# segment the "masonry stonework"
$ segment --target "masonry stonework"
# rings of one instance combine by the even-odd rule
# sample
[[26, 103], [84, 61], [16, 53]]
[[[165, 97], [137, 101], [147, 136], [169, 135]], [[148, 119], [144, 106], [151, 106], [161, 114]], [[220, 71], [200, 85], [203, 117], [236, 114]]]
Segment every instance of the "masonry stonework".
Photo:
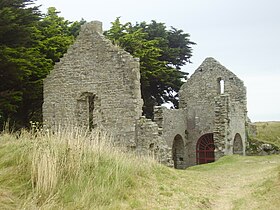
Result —
[[[209, 136], [213, 134], [214, 147], [214, 160], [217, 159], [223, 155], [233, 154], [233, 146], [236, 140], [235, 137], [237, 134], [241, 136], [242, 142], [241, 149], [243, 154], [245, 154], [245, 125], [247, 117], [246, 98], [246, 89], [242, 81], [238, 77], [223, 66], [219, 62], [212, 58], [206, 58], [204, 61], [182, 87], [180, 91], [180, 109], [185, 109], [186, 111], [188, 138], [193, 144], [189, 147], [190, 157], [189, 164], [193, 165], [199, 162], [198, 157], [200, 154], [195, 150], [199, 150], [198, 139], [205, 135]], [[212, 147], [213, 145], [208, 145]]]
[[139, 60], [113, 44], [102, 35], [102, 22], [94, 21], [84, 25], [74, 44], [70, 47], [62, 59], [55, 66], [44, 82], [44, 94], [43, 115], [45, 126], [52, 128], [59, 126], [65, 126], [70, 124], [87, 128], [91, 130], [101, 128], [114, 135], [114, 140], [139, 154], [152, 156], [162, 163], [179, 169], [183, 169], [192, 165], [213, 162], [223, 155], [240, 154], [245, 155], [245, 125], [247, 117], [246, 98], [246, 89], [243, 83], [238, 77], [212, 58], [207, 58], [181, 88], [179, 94], [180, 98], [179, 109], [172, 110], [162, 107], [155, 107], [153, 121], [142, 116], [142, 109], [143, 103], [140, 90], [140, 73]]
[[69, 124], [75, 124], [92, 128], [103, 128], [110, 132], [115, 134], [117, 140], [123, 140], [130, 147], [135, 147], [136, 143], [135, 138], [135, 128], [136, 122], [142, 114], [142, 103], [140, 88], [140, 80], [139, 61], [128, 53], [113, 44], [102, 35], [102, 26], [100, 22], [96, 21], [84, 25], [81, 30], [80, 34], [74, 44], [68, 50], [60, 62], [56, 64], [54, 68], [44, 82], [44, 93], [43, 116], [45, 123], [49, 126], [53, 126]]

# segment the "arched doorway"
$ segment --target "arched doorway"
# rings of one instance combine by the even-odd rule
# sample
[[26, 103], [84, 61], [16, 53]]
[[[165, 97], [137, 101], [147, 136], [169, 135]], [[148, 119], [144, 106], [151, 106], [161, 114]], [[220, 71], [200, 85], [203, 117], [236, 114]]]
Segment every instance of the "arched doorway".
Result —
[[185, 168], [184, 159], [184, 144], [182, 136], [178, 134], [179, 135], [176, 135], [173, 141], [172, 152], [172, 158], [174, 162], [174, 168], [179, 169], [183, 169]]
[[209, 133], [200, 137], [197, 142], [196, 149], [196, 158], [197, 164], [201, 164], [213, 162], [215, 161], [215, 157], [214, 152], [215, 148], [213, 136], [213, 133]]
[[234, 138], [233, 145], [233, 154], [236, 154], [243, 155], [243, 145], [241, 135], [238, 133], [237, 133]]

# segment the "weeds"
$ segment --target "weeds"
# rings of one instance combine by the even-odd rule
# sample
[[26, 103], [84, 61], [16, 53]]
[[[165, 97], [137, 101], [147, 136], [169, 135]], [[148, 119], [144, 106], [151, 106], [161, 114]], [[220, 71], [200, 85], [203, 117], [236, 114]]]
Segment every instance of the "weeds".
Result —
[[[21, 131], [19, 135], [13, 134], [2, 133], [0, 137], [0, 155], [1, 159], [0, 166], [0, 170], [11, 170], [7, 175], [6, 180], [2, 177], [0, 181], [8, 188], [12, 185], [24, 186], [20, 191], [25, 192], [21, 194], [14, 191], [13, 196], [23, 198], [29, 202], [20, 204], [22, 208], [40, 207], [41, 208], [54, 208], [68, 204], [73, 204], [78, 208], [92, 208], [92, 202], [99, 208], [102, 206], [110, 206], [112, 201], [125, 199], [130, 189], [136, 184], [135, 177], [142, 175], [151, 169], [152, 160], [144, 160], [144, 156], [141, 159], [131, 154], [125, 154], [116, 148], [112, 146], [112, 137], [105, 133], [100, 131], [89, 133], [80, 129], [61, 130], [55, 134], [40, 131], [32, 132]], [[138, 167], [134, 168], [135, 162], [139, 163]], [[14, 173], [13, 177], [10, 173]], [[35, 206], [27, 206], [31, 204]]]

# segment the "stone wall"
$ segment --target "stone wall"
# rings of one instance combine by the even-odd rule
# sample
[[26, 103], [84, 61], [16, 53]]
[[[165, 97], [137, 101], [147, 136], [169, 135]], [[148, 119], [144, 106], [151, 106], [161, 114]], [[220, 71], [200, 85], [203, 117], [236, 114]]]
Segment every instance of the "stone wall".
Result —
[[190, 142], [189, 142], [187, 137], [186, 120], [186, 115], [185, 110], [179, 109], [168, 109], [165, 107], [158, 106], [154, 108], [154, 121], [158, 124], [160, 131], [159, 133], [162, 138], [164, 143], [168, 149], [169, 155], [168, 153], [169, 162], [178, 163], [176, 168], [180, 168], [181, 169], [185, 168], [190, 165], [189, 162], [189, 157], [190, 155], [188, 150]]
[[269, 144], [269, 143], [256, 140], [250, 140], [247, 142], [246, 153], [247, 155], [260, 156], [271, 155], [280, 154], [280, 148], [272, 144]]
[[215, 117], [214, 121], [215, 127], [213, 132], [214, 134], [214, 140], [216, 149], [215, 154], [217, 159], [225, 154], [226, 150], [230, 149], [228, 148], [227, 147], [231, 139], [229, 135], [230, 135], [229, 125], [230, 121], [229, 110], [230, 106], [229, 101], [229, 96], [228, 94], [224, 94], [215, 97]]
[[215, 97], [216, 104], [215, 113], [215, 123], [214, 136], [214, 140], [216, 147], [216, 159], [224, 155], [241, 154], [245, 155], [245, 150], [246, 146], [245, 142], [246, 138], [246, 110], [242, 109], [239, 104], [232, 100], [229, 94], [222, 94], [222, 95]]
[[181, 88], [179, 94], [180, 98], [179, 109], [169, 110], [163, 107], [155, 107], [154, 121], [141, 117], [143, 103], [140, 90], [140, 71], [139, 60], [113, 44], [102, 35], [102, 22], [94, 21], [84, 25], [74, 44], [70, 47], [64, 57], [57, 63], [44, 82], [44, 94], [43, 115], [45, 126], [52, 129], [57, 127], [70, 125], [85, 127], [89, 129], [104, 129], [113, 135], [116, 144], [123, 145], [139, 154], [152, 156], [160, 162], [179, 169], [196, 164], [196, 148], [198, 140], [202, 135], [213, 139], [216, 159], [225, 154], [230, 154], [234, 153], [241, 154], [245, 153], [246, 91], [243, 82], [227, 69], [212, 58], [207, 58]]
[[133, 57], [128, 53], [113, 44], [102, 35], [102, 22], [95, 21], [84, 25], [74, 44], [68, 50], [64, 56], [56, 65], [44, 82], [44, 93], [43, 118], [46, 126], [51, 127], [55, 127], [59, 125], [74, 124], [87, 127], [105, 129], [114, 134], [119, 141], [123, 141], [128, 147], [135, 147], [136, 143], [135, 136], [136, 123], [142, 113], [142, 103], [140, 88], [140, 73], [139, 60]]
[[148, 155], [152, 156], [156, 158], [159, 156], [159, 146], [161, 139], [158, 134], [158, 125], [150, 119], [148, 119], [143, 116], [137, 121], [136, 130], [136, 140], [137, 138], [136, 145], [136, 150], [138, 154]]
[[171, 148], [167, 146], [165, 142], [163, 142], [161, 134], [159, 134], [160, 129], [157, 123], [154, 122], [150, 119], [148, 119], [143, 116], [137, 121], [136, 130], [136, 153], [140, 155], [148, 155], [152, 157], [162, 163], [168, 166], [173, 167], [172, 157], [171, 156]]
[[215, 153], [216, 159], [225, 154], [232, 154], [235, 134], [240, 134], [243, 144], [243, 150], [245, 153], [245, 125], [247, 112], [246, 105], [246, 89], [242, 81], [238, 77], [223, 66], [213, 58], [207, 58], [198, 68], [182, 87], [180, 91], [180, 109], [185, 109], [186, 111], [188, 137], [190, 142], [192, 142], [190, 146], [190, 160], [191, 164], [196, 164], [195, 156], [196, 152], [196, 144], [198, 139], [203, 135], [209, 133], [214, 133]]

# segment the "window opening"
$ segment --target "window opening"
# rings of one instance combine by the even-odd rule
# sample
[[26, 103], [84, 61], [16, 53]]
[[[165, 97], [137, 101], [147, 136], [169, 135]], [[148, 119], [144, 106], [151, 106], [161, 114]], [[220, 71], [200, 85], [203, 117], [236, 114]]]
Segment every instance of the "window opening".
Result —
[[220, 94], [224, 94], [224, 80], [220, 80]]
[[217, 83], [218, 89], [218, 93], [220, 94], [224, 94], [225, 88], [225, 82], [222, 78], [218, 78], [217, 80], [218, 84]]
[[88, 113], [89, 128], [90, 132], [94, 127], [93, 122], [93, 118], [94, 104], [94, 100], [95, 96], [91, 94], [88, 96], [88, 109], [89, 115]]

